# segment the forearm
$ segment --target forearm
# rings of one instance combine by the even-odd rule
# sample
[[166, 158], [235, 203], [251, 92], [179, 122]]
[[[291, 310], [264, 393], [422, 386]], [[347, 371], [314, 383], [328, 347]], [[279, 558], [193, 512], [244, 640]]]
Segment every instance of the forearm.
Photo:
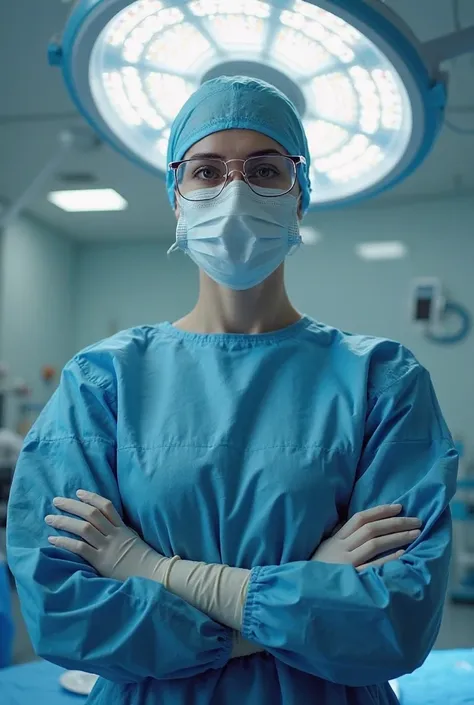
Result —
[[219, 565], [209, 565], [182, 560], [178, 557], [167, 558], [153, 549], [134, 531], [125, 525], [111, 502], [98, 494], [81, 491], [77, 493], [81, 501], [58, 496], [54, 501], [54, 506], [64, 512], [80, 517], [85, 521], [79, 522], [62, 514], [49, 515], [44, 519], [47, 525], [79, 536], [86, 541], [73, 540], [64, 536], [50, 536], [48, 540], [56, 546], [81, 557], [93, 566], [101, 576], [123, 583], [132, 578], [143, 578], [166, 588], [165, 600], [171, 593], [192, 608], [223, 625], [236, 625], [232, 638], [233, 645], [231, 658], [245, 656], [261, 651], [260, 647], [245, 641], [238, 632], [241, 622], [245, 593], [245, 588], [250, 572]]
[[147, 554], [147, 560], [141, 563], [142, 572], [155, 581], [162, 583], [166, 589], [215, 621], [233, 630], [233, 645], [231, 658], [241, 657], [264, 651], [264, 649], [256, 644], [243, 638], [240, 633], [250, 571], [227, 566], [182, 560], [177, 557], [169, 559], [151, 550]]
[[243, 612], [250, 575], [250, 571], [225, 565], [205, 564], [207, 563], [178, 560], [171, 567], [168, 573], [166, 587], [171, 591], [216, 621], [236, 631], [241, 632]]
[[[122, 582], [99, 575], [84, 559], [64, 549], [54, 547], [47, 542], [51, 533], [60, 538], [60, 532], [49, 528], [44, 521], [53, 497], [66, 494], [51, 460], [52, 444], [38, 442], [34, 439], [23, 452], [15, 473], [9, 505], [7, 544], [9, 563], [17, 583], [22, 609], [33, 645], [38, 655], [66, 668], [80, 668], [116, 682], [138, 682], [146, 678], [164, 679], [189, 677], [226, 664], [231, 652], [232, 632], [213, 621], [204, 614], [155, 583], [129, 576]], [[86, 451], [98, 458], [102, 456], [102, 445], [95, 439], [84, 448], [77, 440], [65, 439], [56, 443], [52, 448], [63, 464], [73, 468], [82, 468]], [[96, 471], [104, 479], [109, 471], [104, 462]], [[106, 493], [119, 503], [113, 484]], [[92, 486], [92, 479], [82, 480], [86, 486]]]
[[10, 550], [10, 559], [17, 582], [24, 616], [35, 650], [39, 656], [65, 668], [86, 670], [116, 682], [139, 682], [146, 678], [162, 679], [191, 677], [209, 670], [222, 668], [230, 658], [232, 633], [211, 620], [205, 615], [153, 582], [132, 578], [123, 583], [98, 576], [81, 565], [73, 566], [72, 562], [50, 550], [48, 558], [38, 558], [30, 554], [26, 560], [18, 559], [14, 552]]
[[242, 631], [243, 637], [256, 641], [277, 658], [293, 667], [333, 682], [351, 686], [362, 686], [386, 681], [412, 671], [423, 663], [434, 643], [441, 619], [449, 550], [447, 544], [445, 554], [428, 568], [413, 555], [378, 568], [369, 568], [359, 574], [352, 566], [313, 562], [256, 568], [252, 570], [244, 613]]

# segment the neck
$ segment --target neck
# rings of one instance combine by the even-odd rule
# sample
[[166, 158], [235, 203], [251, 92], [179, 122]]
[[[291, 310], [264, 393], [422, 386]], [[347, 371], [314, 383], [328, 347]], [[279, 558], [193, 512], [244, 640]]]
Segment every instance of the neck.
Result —
[[175, 323], [174, 326], [189, 332], [204, 333], [225, 333], [258, 334], [280, 330], [300, 320], [301, 316], [290, 303], [283, 281], [283, 266], [258, 286], [246, 291], [234, 291], [221, 286], [209, 278], [204, 272], [200, 272], [200, 292], [198, 301], [194, 309], [186, 316]]

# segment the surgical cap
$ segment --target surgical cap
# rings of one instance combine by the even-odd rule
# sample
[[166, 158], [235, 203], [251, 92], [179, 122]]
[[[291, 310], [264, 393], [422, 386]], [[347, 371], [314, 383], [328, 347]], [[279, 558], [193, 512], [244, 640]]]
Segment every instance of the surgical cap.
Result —
[[[293, 103], [281, 92], [266, 82], [246, 77], [229, 77], [223, 76], [206, 82], [189, 98], [177, 116], [172, 126], [168, 149], [168, 162], [179, 161], [193, 145], [210, 134], [228, 129], [247, 129], [261, 133], [276, 141], [292, 156], [305, 156], [307, 164], [298, 166], [298, 179], [302, 194], [302, 208], [304, 213], [309, 206], [311, 188], [309, 175], [310, 157], [307, 139], [301, 120]], [[173, 171], [168, 169], [167, 180], [168, 197], [173, 207], [175, 203], [175, 188]]]

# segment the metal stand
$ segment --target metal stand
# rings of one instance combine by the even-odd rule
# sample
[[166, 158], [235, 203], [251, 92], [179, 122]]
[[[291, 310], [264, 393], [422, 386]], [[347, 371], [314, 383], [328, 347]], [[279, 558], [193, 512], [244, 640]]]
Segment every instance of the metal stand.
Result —
[[62, 131], [58, 136], [59, 146], [58, 151], [43, 168], [19, 197], [4, 212], [0, 214], [0, 231], [11, 223], [33, 199], [39, 189], [49, 178], [56, 170], [70, 152], [75, 150], [83, 153], [98, 148], [101, 144], [100, 140], [88, 128], [75, 128]]

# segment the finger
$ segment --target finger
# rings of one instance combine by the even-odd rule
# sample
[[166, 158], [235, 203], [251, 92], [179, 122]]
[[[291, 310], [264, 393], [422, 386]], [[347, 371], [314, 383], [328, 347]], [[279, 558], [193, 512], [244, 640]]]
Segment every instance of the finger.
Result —
[[59, 497], [54, 499], [53, 502], [54, 506], [64, 512], [67, 512], [86, 520], [105, 536], [109, 535], [113, 527], [108, 519], [100, 510], [80, 501], [72, 499]]
[[390, 555], [364, 564], [357, 567], [356, 570], [360, 572], [360, 571], [364, 570], [369, 567], [376, 567], [381, 566], [387, 563], [392, 561], [397, 560], [405, 554], [405, 551], [399, 551]]
[[64, 537], [48, 537], [48, 541], [57, 548], [62, 548], [71, 552], [81, 557], [85, 560], [92, 564], [97, 553], [96, 549], [81, 541]]
[[357, 530], [350, 536], [345, 539], [345, 545], [348, 551], [354, 550], [370, 540], [382, 536], [419, 529], [423, 525], [417, 518], [405, 517], [393, 517], [391, 518], [374, 521], [364, 526]]
[[45, 517], [45, 522], [57, 530], [64, 531], [73, 534], [82, 538], [95, 548], [100, 548], [104, 541], [104, 535], [88, 522], [60, 515], [49, 515]]
[[100, 510], [107, 519], [116, 527], [121, 527], [123, 523], [121, 518], [111, 501], [95, 493], [79, 490], [77, 494], [81, 501]]
[[354, 565], [359, 565], [368, 561], [375, 559], [382, 554], [388, 551], [408, 546], [419, 537], [421, 532], [418, 530], [403, 532], [380, 537], [370, 540], [354, 551], [349, 552], [350, 563]]
[[357, 530], [368, 523], [386, 518], [392, 517], [398, 515], [402, 510], [402, 505], [398, 504], [392, 505], [383, 505], [371, 508], [358, 513], [351, 517], [338, 533], [338, 538], [343, 539], [348, 537]]
[[336, 536], [343, 527], [345, 525], [340, 523], [333, 529], [330, 535], [330, 537], [332, 537]]

